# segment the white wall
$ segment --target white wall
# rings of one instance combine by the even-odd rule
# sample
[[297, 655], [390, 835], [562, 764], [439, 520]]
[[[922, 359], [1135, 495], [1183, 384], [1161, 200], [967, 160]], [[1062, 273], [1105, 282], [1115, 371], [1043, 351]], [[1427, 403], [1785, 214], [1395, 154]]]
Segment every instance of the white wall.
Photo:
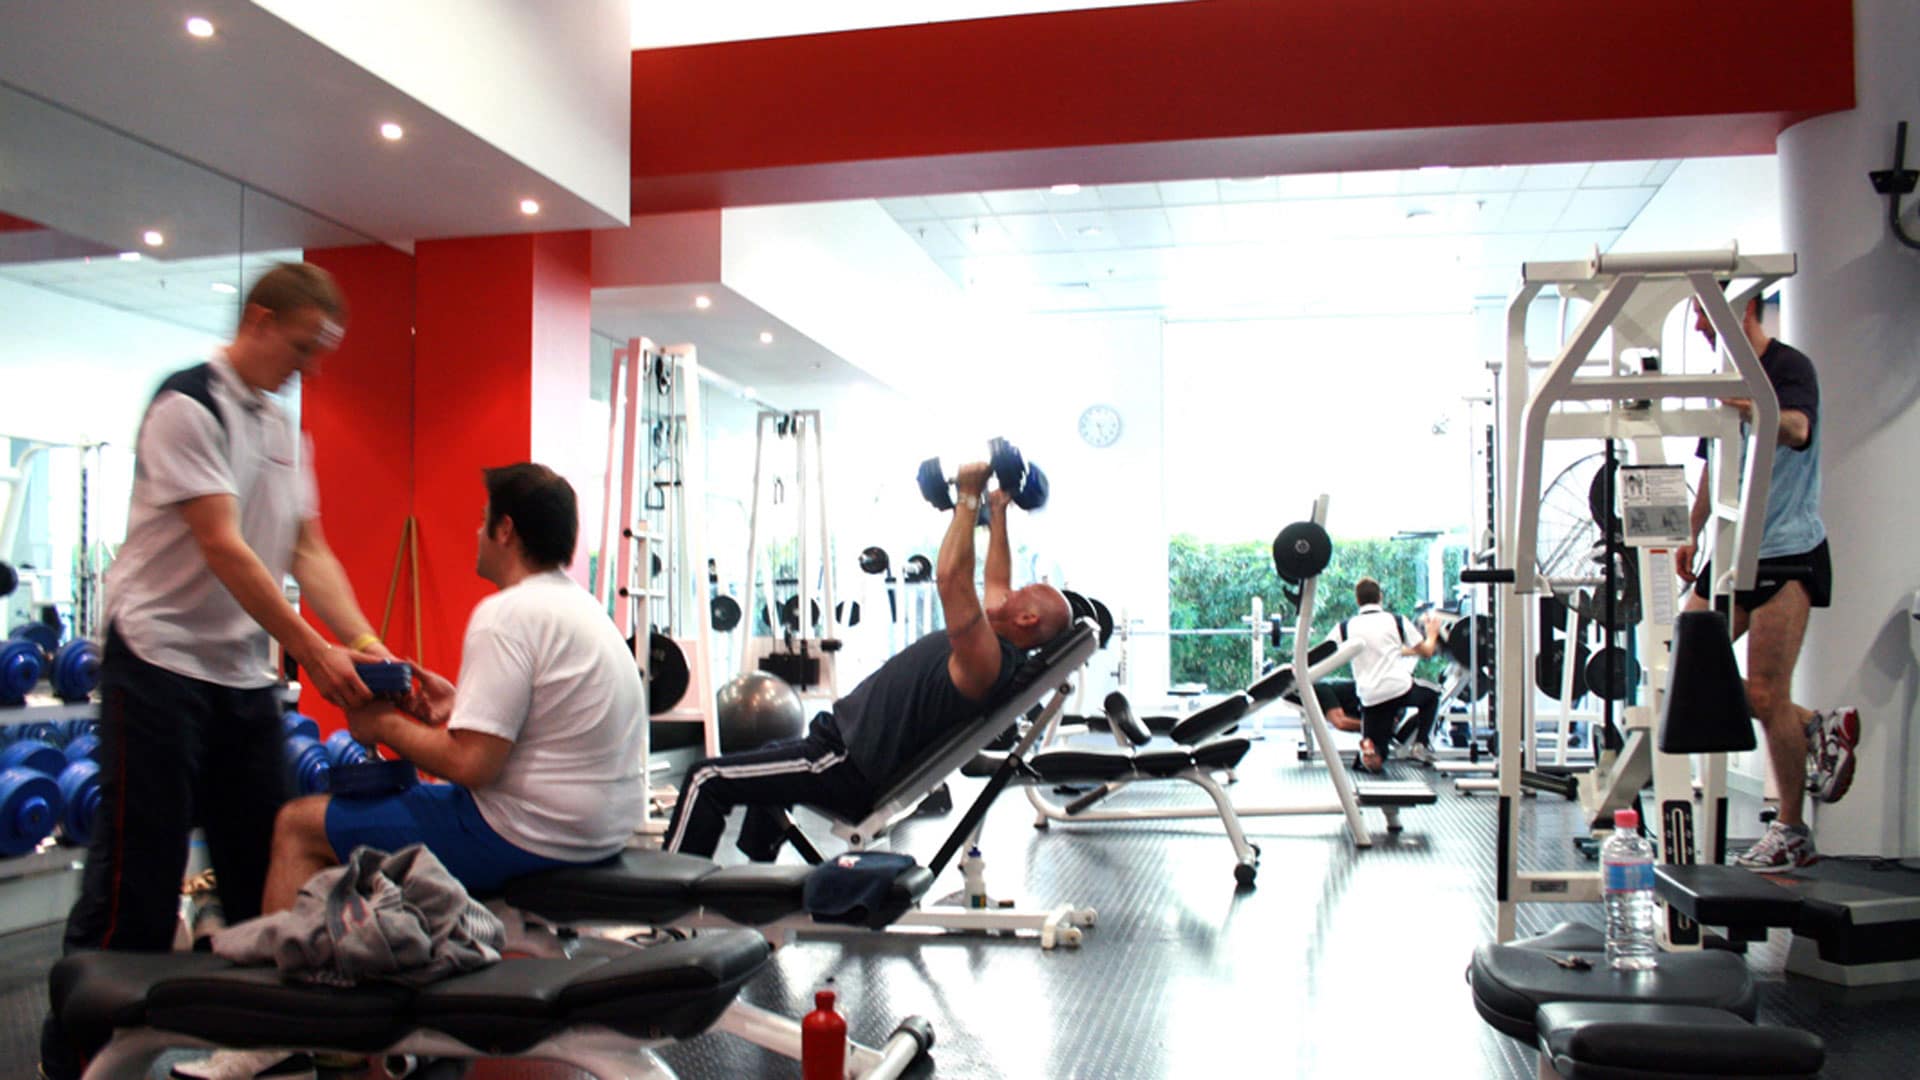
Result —
[[629, 217], [631, 60], [629, 7], [625, 0], [567, 0], [563, 3], [529, 3], [519, 0], [253, 0], [259, 6], [623, 222]]

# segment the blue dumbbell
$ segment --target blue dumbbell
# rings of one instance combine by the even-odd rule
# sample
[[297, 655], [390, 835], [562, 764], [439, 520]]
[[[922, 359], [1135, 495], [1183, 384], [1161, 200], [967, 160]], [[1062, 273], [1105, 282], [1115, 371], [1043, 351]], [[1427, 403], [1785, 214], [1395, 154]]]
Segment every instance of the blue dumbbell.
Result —
[[12, 638], [0, 643], [0, 706], [18, 707], [25, 704], [25, 696], [38, 682], [44, 670], [43, 654], [36, 643], [22, 638]]
[[305, 715], [297, 712], [290, 712], [283, 715], [283, 724], [284, 732], [287, 737], [301, 735], [318, 741], [320, 733], [317, 722]]
[[39, 622], [31, 622], [18, 625], [11, 632], [10, 639], [32, 642], [42, 653], [43, 662], [49, 661], [60, 646], [61, 632], [60, 628]]
[[20, 767], [0, 768], [0, 857], [14, 857], [30, 852], [51, 833], [63, 809], [61, 790], [54, 778], [35, 769]]
[[295, 795], [325, 794], [330, 790], [330, 766], [325, 749], [318, 740], [303, 734], [295, 734], [285, 739], [284, 746], [284, 757], [290, 788]]
[[[62, 842], [72, 846], [86, 847], [90, 844], [101, 797], [98, 764], [91, 760], [74, 760], [59, 776], [57, 782], [64, 803], [58, 829]], [[93, 737], [83, 736], [75, 742]]]
[[326, 739], [324, 745], [332, 768], [337, 770], [343, 767], [362, 764], [375, 758], [347, 731], [336, 731]]
[[24, 768], [40, 772], [50, 777], [57, 777], [68, 763], [65, 755], [58, 749], [47, 743], [31, 739], [22, 739], [0, 750], [0, 769]]
[[81, 719], [74, 719], [65, 723], [68, 741], [84, 736], [90, 735], [97, 737], [99, 733], [99, 722], [95, 720]]
[[411, 691], [413, 678], [411, 665], [401, 661], [381, 661], [377, 662], [356, 663], [355, 672], [373, 695], [383, 697], [403, 697]]
[[77, 639], [64, 645], [55, 653], [49, 679], [55, 694], [64, 702], [73, 703], [86, 701], [99, 684], [100, 654], [98, 647], [92, 641]]
[[100, 747], [98, 735], [82, 734], [69, 740], [63, 750], [69, 765], [85, 760], [98, 760]]

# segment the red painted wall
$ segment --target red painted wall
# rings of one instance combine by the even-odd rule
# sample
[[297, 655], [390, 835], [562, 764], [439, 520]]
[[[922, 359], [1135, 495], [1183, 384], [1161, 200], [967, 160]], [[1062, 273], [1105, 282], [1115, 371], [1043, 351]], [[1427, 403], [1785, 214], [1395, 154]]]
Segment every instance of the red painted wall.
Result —
[[[321, 373], [302, 385], [301, 423], [314, 447], [323, 529], [348, 575], [363, 610], [378, 630], [401, 528], [413, 502], [413, 371], [414, 259], [382, 244], [307, 251], [307, 259], [333, 273], [349, 300], [349, 326], [339, 351], [327, 359]], [[392, 650], [410, 655], [414, 622], [408, 578], [403, 573], [386, 636]], [[329, 731], [345, 725], [343, 716], [313, 693], [303, 693], [301, 707]]]
[[1339, 0], [1205, 0], [1192, 3], [1089, 10], [642, 51], [633, 54], [633, 208], [636, 213], [770, 202], [1088, 182], [1311, 171], [1342, 159], [1323, 139], [1336, 134], [1470, 131], [1463, 145], [1431, 136], [1360, 146], [1365, 168], [1770, 151], [1773, 136], [1795, 118], [1853, 105], [1851, 0], [1805, 0], [1787, 7], [1736, 0], [1614, 0], [1600, 7], [1571, 7], [1528, 0]]

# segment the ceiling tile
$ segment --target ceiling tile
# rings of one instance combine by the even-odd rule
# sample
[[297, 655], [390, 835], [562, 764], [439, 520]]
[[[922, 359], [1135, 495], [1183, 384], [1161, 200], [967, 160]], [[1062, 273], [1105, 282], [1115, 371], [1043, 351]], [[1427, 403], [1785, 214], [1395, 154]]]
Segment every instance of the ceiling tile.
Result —
[[1345, 172], [1338, 174], [1340, 196], [1372, 196], [1396, 194], [1400, 191], [1401, 173], [1394, 170], [1379, 170], [1379, 171]]
[[1164, 210], [1177, 244], [1216, 244], [1225, 242], [1229, 239], [1219, 205], [1170, 205]]
[[1049, 189], [1043, 194], [1046, 210], [1056, 213], [1099, 210], [1103, 205], [1097, 186], [1079, 186], [1077, 190], [1061, 192]]
[[1543, 237], [1531, 257], [1531, 261], [1553, 261], [1576, 260], [1588, 257], [1597, 244], [1604, 252], [1618, 238], [1621, 230], [1585, 230], [1548, 233]]
[[938, 216], [922, 197], [901, 197], [899, 198], [885, 198], [878, 200], [882, 208], [897, 221], [913, 221], [929, 219]]
[[1162, 206], [1162, 201], [1158, 185], [1150, 183], [1100, 185], [1096, 191], [1101, 204], [1110, 209], [1126, 209]]
[[1003, 215], [995, 219], [1011, 238], [1016, 250], [1032, 252], [1052, 252], [1068, 250], [1074, 245], [1057, 223], [1054, 215], [1043, 213]]
[[1595, 162], [1582, 182], [1582, 187], [1631, 187], [1645, 183], [1648, 172], [1657, 162], [1651, 160]]
[[1520, 186], [1526, 190], [1551, 190], [1578, 187], [1590, 167], [1587, 163], [1528, 165]]
[[992, 216], [978, 219], [962, 220], [949, 220], [944, 223], [965, 247], [968, 252], [975, 254], [1001, 254], [1015, 251], [1019, 248], [1010, 234]]
[[983, 196], [990, 207], [995, 213], [1004, 215], [1011, 214], [1042, 213], [1047, 210], [1046, 193], [1040, 190], [1013, 190], [1007, 191], [986, 192]]
[[1029, 260], [1034, 280], [1051, 284], [1084, 283], [1089, 280], [1086, 263], [1079, 254], [1049, 254], [1032, 256]]
[[1158, 246], [1173, 243], [1173, 232], [1164, 211], [1157, 208], [1112, 211], [1107, 217], [1119, 242], [1127, 247]]
[[1153, 309], [1163, 307], [1165, 303], [1162, 286], [1159, 282], [1147, 280], [1135, 281], [1110, 280], [1094, 282], [1093, 291], [1104, 307], [1116, 309]]
[[1571, 190], [1551, 191], [1521, 191], [1514, 194], [1498, 226], [1500, 232], [1542, 232], [1552, 227], [1571, 198]]
[[1169, 207], [1213, 204], [1219, 202], [1219, 184], [1213, 180], [1190, 180], [1184, 181], [1161, 182], [1158, 186], [1164, 204]]
[[1661, 159], [1653, 164], [1646, 179], [1647, 184], [1658, 185], [1664, 184], [1678, 167], [1680, 163], [1680, 159]]
[[1218, 181], [1219, 197], [1223, 202], [1234, 203], [1273, 201], [1279, 194], [1277, 179], [1273, 177], [1249, 177], [1245, 178], [1231, 178]]
[[903, 230], [931, 255], [937, 257], [966, 255], [968, 249], [946, 224], [936, 219], [902, 225]]
[[1518, 189], [1525, 174], [1525, 168], [1518, 166], [1487, 166], [1470, 168], [1463, 170], [1458, 190], [1462, 192], [1509, 192]]
[[1097, 211], [1057, 214], [1053, 219], [1070, 246], [1081, 251], [1110, 249], [1122, 245], [1108, 213]]
[[1585, 188], [1576, 190], [1554, 226], [1556, 230], [1624, 229], [1640, 213], [1657, 189], [1649, 187], [1620, 187], [1616, 188]]
[[1461, 171], [1450, 167], [1441, 166], [1404, 171], [1402, 175], [1400, 190], [1402, 194], [1430, 194], [1451, 193], [1458, 189], [1462, 180]]
[[1337, 174], [1303, 174], [1282, 176], [1275, 178], [1277, 197], [1284, 199], [1330, 198], [1339, 195], [1339, 178]]
[[990, 207], [980, 194], [962, 194], [934, 195], [925, 197], [925, 201], [938, 217], [946, 219], [986, 216], [992, 212]]

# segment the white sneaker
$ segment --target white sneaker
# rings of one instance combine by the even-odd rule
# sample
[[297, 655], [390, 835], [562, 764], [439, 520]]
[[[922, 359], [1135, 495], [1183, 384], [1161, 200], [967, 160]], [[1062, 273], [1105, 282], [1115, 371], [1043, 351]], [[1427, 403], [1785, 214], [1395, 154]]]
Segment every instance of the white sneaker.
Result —
[[1431, 766], [1435, 760], [1434, 752], [1428, 744], [1416, 740], [1408, 745], [1405, 752], [1408, 759], [1421, 764]]
[[312, 1058], [306, 1054], [290, 1054], [282, 1050], [219, 1050], [205, 1058], [175, 1065], [169, 1075], [177, 1080], [306, 1080], [315, 1080], [316, 1074]]
[[1807, 787], [1817, 801], [1830, 803], [1839, 801], [1850, 788], [1855, 770], [1856, 749], [1860, 732], [1859, 712], [1856, 708], [1846, 707], [1815, 713], [1807, 728], [1808, 758]]
[[1735, 855], [1730, 862], [1734, 865], [1761, 873], [1785, 873], [1812, 864], [1819, 859], [1809, 832], [1804, 827], [1794, 828], [1775, 819], [1759, 840], [1745, 852]]

